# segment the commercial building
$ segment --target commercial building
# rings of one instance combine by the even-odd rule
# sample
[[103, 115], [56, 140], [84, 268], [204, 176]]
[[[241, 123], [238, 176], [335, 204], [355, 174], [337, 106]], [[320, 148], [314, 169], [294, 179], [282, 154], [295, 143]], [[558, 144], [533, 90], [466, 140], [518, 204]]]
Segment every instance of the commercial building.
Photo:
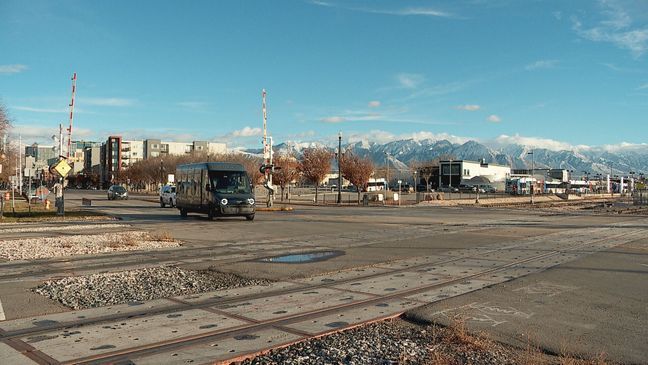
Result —
[[50, 145], [40, 145], [37, 143], [25, 147], [24, 156], [29, 156], [34, 158], [36, 163], [40, 163], [47, 164], [51, 160], [58, 158], [58, 154], [55, 147]]
[[141, 151], [144, 159], [153, 158], [168, 155], [180, 155], [196, 153], [217, 154], [224, 154], [228, 151], [225, 143], [219, 143], [204, 141], [182, 142], [169, 142], [158, 139], [147, 139], [142, 142], [143, 146]]
[[[110, 136], [107, 141], [102, 144], [100, 155], [102, 181], [106, 184], [110, 183], [115, 176], [120, 170], [128, 168], [137, 162], [151, 158], [170, 156], [178, 156], [195, 153], [218, 154], [223, 154], [227, 153], [227, 147], [225, 143], [217, 143], [206, 141], [180, 142], [170, 142], [157, 139], [133, 140], [123, 140], [121, 136]], [[91, 156], [97, 151], [93, 148], [85, 152]]]
[[439, 162], [439, 187], [450, 186], [457, 188], [461, 185], [473, 185], [470, 180], [476, 177], [480, 177], [479, 181], [481, 186], [487, 180], [492, 187], [503, 190], [507, 179], [511, 176], [511, 169], [509, 166], [487, 163], [482, 160], [481, 162], [464, 160], [448, 160]]

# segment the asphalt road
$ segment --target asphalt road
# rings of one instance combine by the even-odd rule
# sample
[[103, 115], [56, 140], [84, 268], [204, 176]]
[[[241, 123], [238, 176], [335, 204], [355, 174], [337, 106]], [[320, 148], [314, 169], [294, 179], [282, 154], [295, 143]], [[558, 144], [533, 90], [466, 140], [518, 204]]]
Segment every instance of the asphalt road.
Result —
[[[330, 305], [326, 299], [341, 290], [357, 295], [348, 308], [335, 309], [352, 313], [373, 300], [385, 300], [394, 305], [394, 310], [384, 312], [383, 316], [416, 309], [412, 314], [417, 318], [444, 322], [438, 312], [478, 303], [473, 310], [513, 307], [526, 320], [516, 323], [517, 316], [504, 321], [498, 319], [484, 327], [484, 318], [474, 314], [468, 324], [513, 345], [524, 346], [519, 337], [532, 325], [534, 345], [558, 354], [565, 343], [569, 352], [593, 357], [605, 352], [614, 360], [631, 363], [648, 363], [646, 342], [648, 322], [646, 290], [648, 221], [645, 217], [575, 213], [566, 214], [526, 209], [511, 210], [474, 207], [324, 207], [296, 206], [293, 212], [258, 212], [254, 222], [239, 218], [226, 218], [210, 221], [203, 215], [191, 215], [183, 220], [175, 208], [160, 208], [158, 204], [136, 196], [124, 201], [107, 201], [104, 191], [67, 191], [66, 205], [70, 207], [81, 206], [81, 197], [93, 200], [90, 209], [118, 216], [134, 230], [166, 231], [185, 243], [180, 248], [122, 254], [110, 254], [20, 262], [0, 261], [0, 298], [8, 325], [4, 329], [31, 325], [20, 318], [39, 316], [61, 316], [68, 310], [28, 290], [48, 278], [171, 264], [189, 268], [213, 267], [245, 276], [276, 280], [281, 288], [292, 285], [319, 290], [316, 282], [333, 282], [322, 294], [323, 308]], [[287, 342], [322, 331], [300, 324], [297, 317], [275, 319], [276, 308], [260, 303], [255, 312], [260, 317], [206, 301], [233, 318], [260, 324], [249, 327], [249, 331], [267, 331], [263, 321], [280, 321], [267, 336], [279, 336]], [[321, 250], [340, 250], [342, 255], [326, 260], [301, 264], [278, 264], [259, 261], [263, 257]], [[165, 341], [147, 353], [133, 353], [132, 357], [153, 363], [168, 362]], [[266, 300], [285, 307], [302, 308], [289, 294], [280, 291], [269, 293]], [[434, 294], [439, 288], [423, 283], [422, 278], [437, 279], [461, 287], [443, 295]], [[56, 354], [66, 342], [39, 341], [44, 353]], [[351, 287], [349, 275], [368, 275], [359, 286]], [[190, 346], [197, 353], [208, 353], [199, 342]], [[87, 349], [79, 348], [74, 359], [88, 357]], [[83, 234], [57, 231], [53, 227], [46, 235]], [[559, 290], [537, 298], [532, 293], [548, 291]], [[208, 336], [229, 336], [226, 330]], [[15, 356], [15, 351], [7, 350], [5, 357]], [[214, 353], [213, 358], [222, 358], [228, 354]], [[444, 273], [434, 271], [437, 266], [444, 266]], [[574, 333], [577, 341], [564, 340]], [[464, 284], [469, 276], [475, 285]], [[313, 298], [303, 298], [304, 303], [311, 303]], [[494, 269], [496, 275], [484, 276]], [[237, 348], [237, 354], [247, 351]]]

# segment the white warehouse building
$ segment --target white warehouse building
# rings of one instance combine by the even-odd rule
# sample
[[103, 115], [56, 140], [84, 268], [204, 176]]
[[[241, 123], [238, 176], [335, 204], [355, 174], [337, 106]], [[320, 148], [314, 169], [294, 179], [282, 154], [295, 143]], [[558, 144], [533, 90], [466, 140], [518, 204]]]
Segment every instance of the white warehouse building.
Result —
[[476, 161], [460, 160], [439, 161], [439, 186], [449, 186], [458, 187], [461, 185], [474, 185], [470, 180], [477, 177], [481, 177], [479, 185], [483, 185], [484, 179], [487, 179], [490, 185], [503, 189], [506, 181], [511, 175], [511, 168], [508, 166]]

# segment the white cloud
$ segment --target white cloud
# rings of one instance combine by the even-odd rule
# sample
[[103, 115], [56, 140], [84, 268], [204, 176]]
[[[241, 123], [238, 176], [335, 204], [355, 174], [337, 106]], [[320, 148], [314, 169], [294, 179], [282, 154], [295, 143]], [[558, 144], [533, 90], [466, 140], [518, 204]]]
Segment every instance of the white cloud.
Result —
[[[50, 145], [53, 143], [51, 136], [58, 135], [59, 131], [58, 126], [51, 126], [34, 123], [30, 123], [28, 124], [17, 124], [12, 127], [10, 135], [13, 138], [21, 137], [24, 145], [35, 143]], [[94, 137], [96, 133], [90, 129], [74, 127], [73, 132], [73, 140], [82, 139], [87, 139], [90, 137]], [[65, 130], [64, 134], [68, 134]]]
[[643, 84], [638, 87], [637, 86], [637, 90], [641, 90], [648, 89], [648, 83], [645, 83]]
[[558, 60], [540, 60], [535, 62], [534, 62], [525, 66], [525, 70], [530, 71], [540, 69], [548, 69], [553, 68], [557, 66], [559, 62]]
[[447, 140], [453, 143], [464, 143], [470, 140], [474, 140], [474, 138], [457, 136], [445, 133], [434, 133], [427, 131], [422, 131], [410, 133], [396, 134], [387, 131], [375, 129], [377, 130], [371, 130], [367, 132], [356, 132], [344, 137], [349, 143], [366, 142], [374, 142], [382, 144], [399, 140], [407, 140], [411, 139], [416, 141], [429, 140], [436, 141], [443, 140]]
[[112, 106], [119, 107], [130, 106], [134, 105], [136, 101], [132, 99], [120, 98], [78, 98], [77, 104], [91, 105], [98, 106]]
[[424, 76], [420, 74], [405, 73], [401, 73], [396, 76], [399, 83], [401, 87], [406, 88], [413, 89], [418, 87], [424, 80]]
[[596, 42], [604, 42], [611, 43], [622, 49], [628, 50], [637, 58], [644, 54], [648, 49], [648, 27], [633, 27], [633, 19], [630, 15], [630, 12], [623, 8], [619, 2], [607, 0], [600, 0], [599, 3], [602, 9], [601, 14], [604, 18], [592, 27], [585, 27], [580, 19], [572, 17], [573, 30], [581, 37]]
[[262, 129], [257, 127], [254, 128], [247, 126], [239, 130], [236, 130], [230, 133], [231, 136], [236, 137], [251, 137], [260, 136], [264, 133]]
[[455, 17], [453, 14], [435, 9], [431, 8], [417, 7], [393, 9], [385, 9], [361, 7], [350, 7], [336, 3], [318, 0], [311, 0], [310, 3], [319, 6], [337, 8], [354, 11], [378, 14], [401, 16], [415, 16], [438, 17], [447, 17], [445, 18]]
[[371, 101], [368, 103], [368, 107], [372, 108], [376, 108], [381, 106], [381, 102], [376, 100], [375, 101]]
[[175, 104], [177, 105], [184, 108], [193, 109], [199, 109], [204, 107], [208, 105], [206, 102], [194, 101], [182, 101], [184, 102], [179, 102]]
[[503, 134], [495, 138], [495, 143], [502, 146], [512, 144], [516, 144], [536, 148], [542, 148], [554, 151], [569, 150], [574, 150], [575, 146], [567, 143], [554, 140], [550, 139], [534, 137], [527, 137], [521, 136], [517, 134], [512, 136]]
[[69, 112], [69, 109], [65, 108], [38, 108], [23, 106], [15, 106], [10, 108], [15, 110], [32, 112], [39, 113], [64, 113]]
[[347, 121], [347, 119], [343, 117], [339, 116], [329, 116], [331, 117], [326, 117], [321, 119], [322, 122], [329, 123], [340, 123], [346, 121]]
[[13, 64], [9, 65], [0, 65], [0, 74], [13, 74], [22, 72], [28, 69], [29, 68], [25, 65], [19, 64]]
[[497, 123], [501, 122], [501, 118], [498, 116], [494, 114], [490, 115], [487, 119], [489, 122], [495, 123]]
[[464, 105], [460, 105], [456, 107], [456, 109], [468, 111], [476, 111], [480, 110], [481, 107], [479, 105], [473, 104], [468, 104]]

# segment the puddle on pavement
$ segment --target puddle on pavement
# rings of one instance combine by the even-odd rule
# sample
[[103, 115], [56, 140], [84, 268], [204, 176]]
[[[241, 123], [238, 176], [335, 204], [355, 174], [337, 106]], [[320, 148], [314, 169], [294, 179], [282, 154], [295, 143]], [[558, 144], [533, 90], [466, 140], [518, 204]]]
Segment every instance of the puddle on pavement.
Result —
[[304, 253], [296, 254], [292, 254], [270, 257], [259, 259], [258, 261], [262, 262], [281, 263], [292, 263], [296, 264], [301, 263], [306, 263], [327, 260], [344, 254], [344, 251], [321, 251], [317, 252]]

